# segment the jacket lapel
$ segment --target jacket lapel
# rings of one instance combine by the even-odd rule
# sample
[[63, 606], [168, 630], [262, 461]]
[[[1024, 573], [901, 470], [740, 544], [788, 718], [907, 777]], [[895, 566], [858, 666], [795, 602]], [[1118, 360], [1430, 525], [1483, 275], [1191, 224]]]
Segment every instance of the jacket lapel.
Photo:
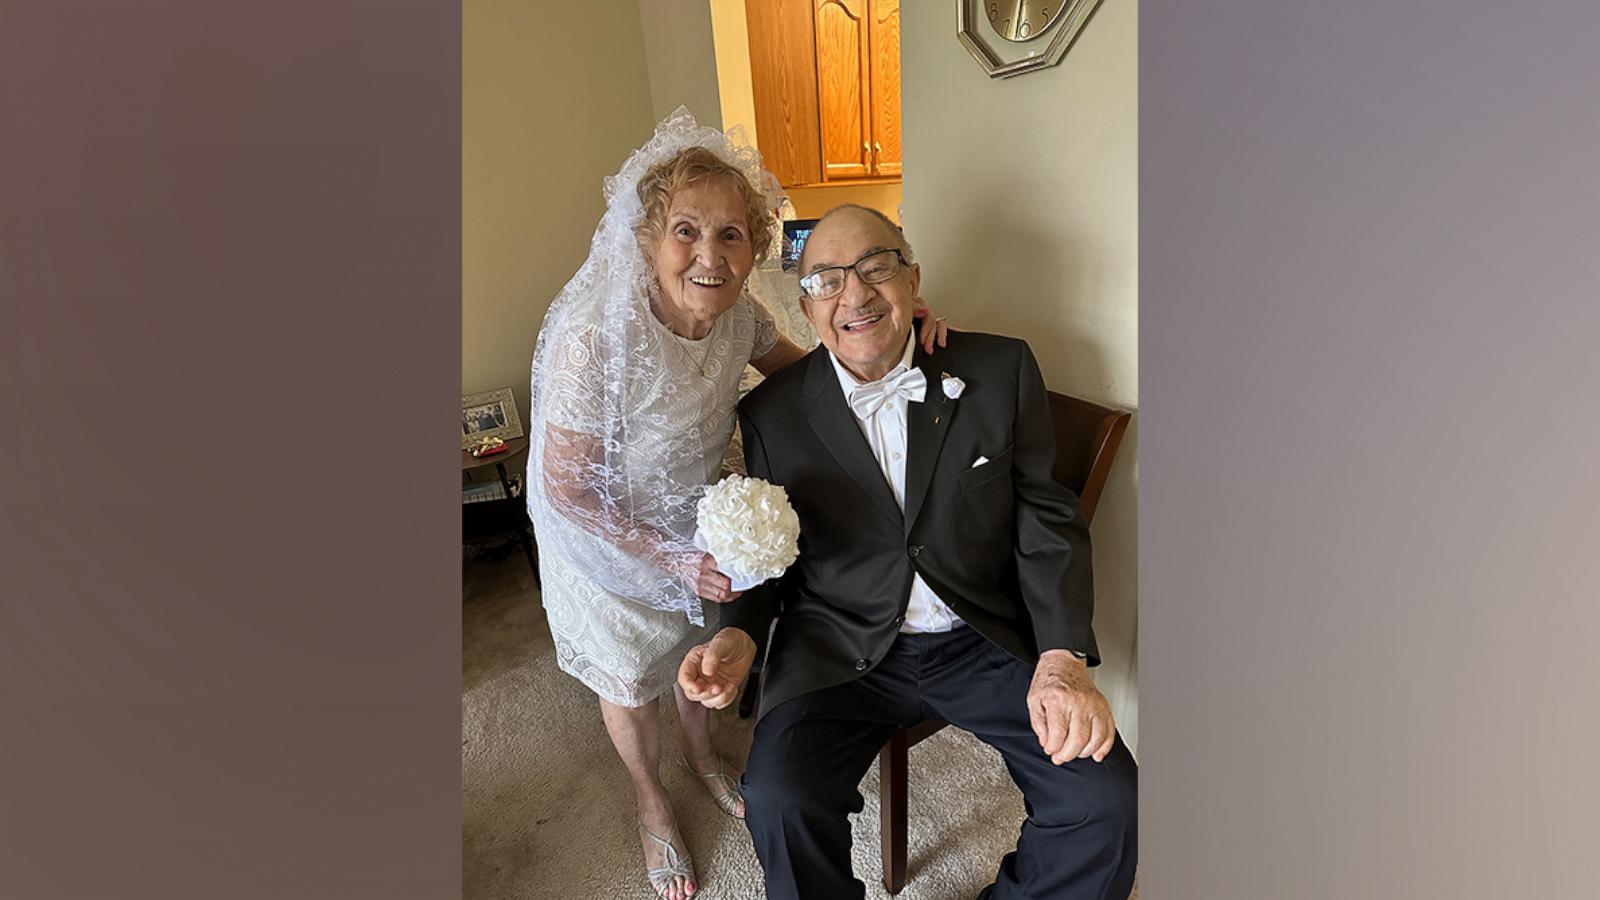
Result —
[[827, 350], [819, 347], [811, 356], [803, 393], [811, 403], [808, 416], [810, 426], [838, 463], [879, 510], [898, 526], [903, 526], [904, 520], [890, 488], [854, 415], [850, 410]]
[[925, 498], [930, 481], [957, 405], [944, 394], [941, 380], [943, 371], [919, 346], [915, 351], [914, 362], [925, 373], [927, 390], [923, 403], [908, 403], [906, 497], [904, 522], [907, 533], [915, 522]]

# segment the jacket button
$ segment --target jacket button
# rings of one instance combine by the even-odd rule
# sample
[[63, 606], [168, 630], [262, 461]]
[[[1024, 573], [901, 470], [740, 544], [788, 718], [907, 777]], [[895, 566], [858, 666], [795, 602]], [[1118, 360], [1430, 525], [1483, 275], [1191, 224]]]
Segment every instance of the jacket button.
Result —
[[867, 659], [858, 659], [855, 664], [855, 670], [859, 672], [864, 671], [868, 668], [869, 662]]
[[922, 545], [911, 545], [908, 549], [908, 553], [910, 557], [914, 558], [918, 557], [923, 548]]

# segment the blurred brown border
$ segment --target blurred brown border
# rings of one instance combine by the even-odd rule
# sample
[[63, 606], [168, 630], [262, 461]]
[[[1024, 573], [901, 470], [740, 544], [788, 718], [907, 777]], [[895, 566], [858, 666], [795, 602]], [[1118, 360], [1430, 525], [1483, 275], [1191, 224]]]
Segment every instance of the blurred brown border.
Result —
[[0, 18], [0, 414], [8, 425], [0, 453], [0, 896], [20, 898], [445, 898], [459, 895], [459, 504], [455, 497], [460, 365], [460, 4], [448, 2], [131, 3], [127, 1], [5, 2]]
[[1141, 343], [1140, 549], [1141, 895], [1149, 900], [1574, 898], [1600, 896], [1600, 783], [1589, 760], [1600, 743], [1599, 556], [1592, 548], [1600, 499], [1600, 368], [1594, 346], [1600, 335], [1600, 180], [1597, 175], [1600, 6], [1589, 3], [1203, 3], [1145, 0], [1140, 3]]

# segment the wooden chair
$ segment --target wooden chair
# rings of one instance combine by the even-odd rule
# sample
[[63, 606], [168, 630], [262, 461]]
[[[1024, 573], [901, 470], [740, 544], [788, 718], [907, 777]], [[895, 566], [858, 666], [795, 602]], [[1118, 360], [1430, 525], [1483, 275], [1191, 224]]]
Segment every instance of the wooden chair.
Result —
[[[1050, 391], [1048, 399], [1057, 449], [1054, 478], [1080, 496], [1082, 513], [1086, 521], [1091, 521], [1132, 414]], [[907, 883], [908, 827], [907, 805], [909, 748], [947, 726], [942, 720], [930, 720], [898, 732], [879, 753], [881, 850], [884, 888], [893, 895]]]

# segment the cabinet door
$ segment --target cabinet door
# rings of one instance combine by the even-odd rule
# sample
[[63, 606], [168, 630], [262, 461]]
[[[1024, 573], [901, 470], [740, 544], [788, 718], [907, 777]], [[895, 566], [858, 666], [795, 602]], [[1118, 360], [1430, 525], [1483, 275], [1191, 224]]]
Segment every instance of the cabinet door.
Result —
[[815, 32], [823, 180], [832, 180], [865, 177], [871, 174], [870, 63], [867, 0], [815, 0]]
[[822, 182], [822, 168], [819, 150], [816, 56], [813, 37], [814, 19], [814, 0], [756, 0], [745, 5], [758, 144], [766, 166], [785, 187]]
[[871, 68], [871, 107], [874, 174], [886, 177], [899, 177], [902, 173], [900, 111], [901, 104], [900, 71], [900, 0], [871, 0], [869, 33]]

